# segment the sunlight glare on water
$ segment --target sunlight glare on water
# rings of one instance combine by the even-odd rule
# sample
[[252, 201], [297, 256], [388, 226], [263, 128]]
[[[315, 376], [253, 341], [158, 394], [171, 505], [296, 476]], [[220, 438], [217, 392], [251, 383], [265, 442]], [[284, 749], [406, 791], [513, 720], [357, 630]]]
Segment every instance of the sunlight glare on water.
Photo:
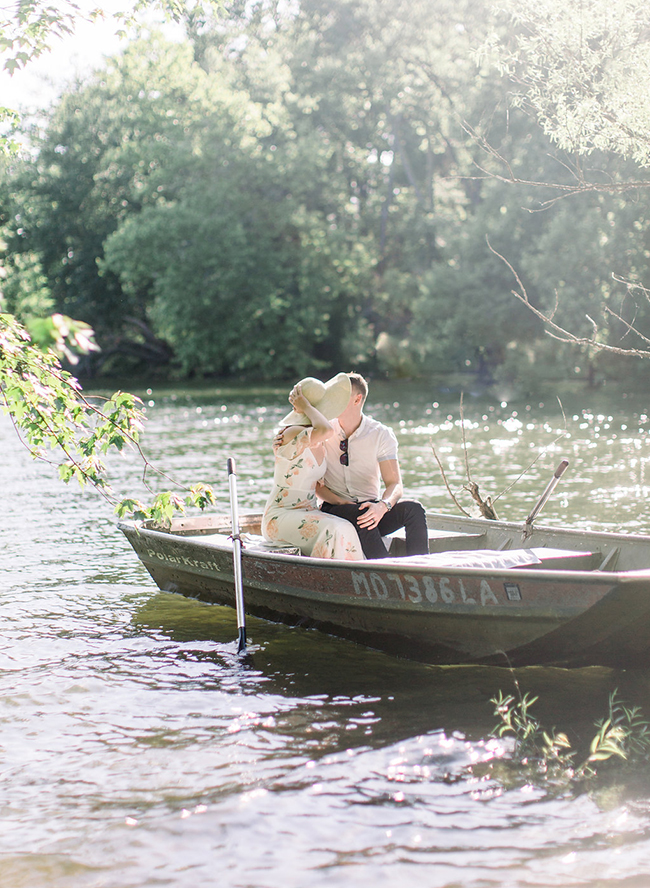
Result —
[[[249, 618], [250, 657], [237, 657], [235, 613], [158, 591], [115, 526], [111, 506], [91, 492], [61, 485], [51, 467], [31, 461], [6, 418], [0, 418], [0, 473], [4, 516], [0, 532], [1, 575], [0, 734], [3, 828], [0, 837], [0, 888], [81, 888], [167, 885], [192, 888], [198, 884], [274, 888], [326, 885], [525, 886], [637, 886], [650, 879], [650, 783], [641, 779], [615, 781], [584, 791], [558, 791], [500, 775], [498, 763], [509, 755], [509, 742], [489, 739], [496, 720], [490, 699], [499, 691], [537, 694], [536, 717], [588, 743], [614, 689], [649, 714], [649, 674], [601, 669], [433, 667], [402, 660], [316, 632]], [[432, 452], [436, 449], [453, 493], [468, 510], [464, 440], [472, 476], [503, 518], [523, 522], [564, 455], [571, 465], [544, 511], [544, 523], [648, 533], [649, 416], [630, 401], [559, 407], [556, 400], [514, 405], [465, 396], [462, 427], [458, 398], [426, 389], [374, 384], [367, 411], [396, 428], [407, 491], [431, 509], [455, 511]], [[241, 508], [260, 509], [270, 486], [272, 432], [287, 406], [284, 390], [197, 388], [143, 392], [149, 418], [144, 447], [153, 462], [186, 484], [199, 480], [214, 484], [222, 511], [228, 507], [226, 457], [236, 457]], [[131, 455], [110, 462], [116, 492], [143, 496], [140, 462]]]

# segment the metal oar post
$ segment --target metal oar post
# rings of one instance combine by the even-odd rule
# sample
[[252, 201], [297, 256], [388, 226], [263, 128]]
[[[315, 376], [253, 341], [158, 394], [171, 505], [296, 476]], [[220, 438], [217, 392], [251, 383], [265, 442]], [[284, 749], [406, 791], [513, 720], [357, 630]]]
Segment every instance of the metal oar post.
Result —
[[235, 593], [238, 631], [239, 635], [238, 646], [238, 654], [246, 649], [246, 633], [243, 588], [242, 569], [241, 542], [238, 513], [235, 460], [228, 457], [227, 466], [229, 478], [229, 488], [231, 512]]
[[559, 480], [570, 463], [566, 458], [560, 462], [546, 488], [531, 512], [526, 519], [523, 528], [523, 538], [525, 541], [532, 532], [532, 526], [533, 522], [551, 495]]

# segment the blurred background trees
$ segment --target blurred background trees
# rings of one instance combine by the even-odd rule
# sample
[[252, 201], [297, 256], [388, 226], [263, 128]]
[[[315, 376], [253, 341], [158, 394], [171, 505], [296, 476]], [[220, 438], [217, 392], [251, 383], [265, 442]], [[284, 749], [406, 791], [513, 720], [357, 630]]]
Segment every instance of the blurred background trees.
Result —
[[[624, 33], [606, 43], [610, 21], [595, 17], [583, 66], [575, 65], [575, 9], [561, 14], [556, 0], [520, 4], [498, 15], [487, 0], [306, 0], [293, 6], [269, 1], [208, 15], [185, 11], [185, 39], [170, 43], [155, 33], [133, 41], [88, 80], [70, 85], [39, 127], [23, 127], [24, 152], [3, 159], [0, 211], [6, 309], [22, 318], [56, 310], [93, 325], [103, 351], [89, 357], [86, 371], [272, 379], [354, 368], [388, 375], [473, 374], [479, 381], [534, 387], [542, 378], [597, 380], [630, 372], [598, 351], [598, 343], [633, 343], [625, 322], [649, 331], [645, 292], [625, 285], [650, 281], [649, 212], [643, 151], [648, 97], [633, 96], [629, 69], [623, 97], [618, 48], [633, 45], [635, 64], [645, 64], [644, 8], [620, 21]], [[490, 246], [516, 268], [533, 303], [569, 330], [599, 340], [576, 349], [548, 338], [542, 323], [513, 297], [514, 277]], [[576, 83], [591, 85], [611, 52], [618, 60], [593, 95], [601, 98], [590, 132], [584, 126], [588, 97], [565, 114]], [[554, 51], [541, 57], [550, 32]], [[603, 0], [580, 5], [603, 8]]]

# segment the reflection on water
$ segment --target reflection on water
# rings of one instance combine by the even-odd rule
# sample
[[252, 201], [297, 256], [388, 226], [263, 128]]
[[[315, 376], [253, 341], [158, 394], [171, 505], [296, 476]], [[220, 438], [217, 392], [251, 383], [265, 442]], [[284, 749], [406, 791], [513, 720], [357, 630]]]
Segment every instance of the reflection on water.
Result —
[[[638, 781], [572, 797], [472, 776], [470, 766], [498, 753], [487, 737], [496, 720], [490, 698], [500, 690], [540, 695], [534, 712], [543, 724], [567, 730], [575, 744], [588, 742], [613, 690], [650, 714], [649, 673], [529, 668], [433, 667], [398, 659], [317, 632], [249, 619], [250, 656], [237, 658], [235, 613], [157, 591], [114, 526], [110, 507], [89, 493], [61, 486], [47, 467], [32, 463], [2, 419], [0, 437], [3, 521], [0, 527], [1, 637], [0, 730], [3, 829], [0, 838], [0, 888], [171, 885], [280, 886], [405, 884], [412, 881], [428, 886], [583, 886], [646, 885], [650, 876], [649, 791]], [[564, 405], [566, 421], [556, 402], [504, 406], [465, 396], [465, 435], [472, 473], [485, 493], [498, 494], [547, 448], [523, 479], [497, 501], [500, 515], [523, 521], [563, 454], [571, 460], [570, 468], [544, 512], [544, 521], [602, 528], [650, 529], [645, 512], [648, 416], [639, 408]], [[224, 504], [227, 500], [226, 456], [237, 457], [242, 507], [259, 508], [267, 497], [272, 429], [286, 410], [282, 392], [232, 390], [153, 392], [148, 395], [148, 455], [185, 483], [199, 479], [214, 483]], [[369, 411], [397, 428], [407, 488], [429, 507], [453, 510], [431, 453], [432, 440], [456, 492], [466, 480], [457, 396], [375, 385]], [[128, 456], [110, 466], [118, 490], [131, 493], [139, 486], [140, 466]]]

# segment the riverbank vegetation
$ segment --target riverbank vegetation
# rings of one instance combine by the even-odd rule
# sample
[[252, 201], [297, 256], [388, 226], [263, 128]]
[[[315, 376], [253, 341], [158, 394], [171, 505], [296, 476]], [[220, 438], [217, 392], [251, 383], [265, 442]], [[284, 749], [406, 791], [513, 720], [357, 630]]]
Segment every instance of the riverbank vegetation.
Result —
[[[637, 34], [636, 61], [646, 59], [638, 27], [649, 16], [641, 4], [605, 46], [609, 18], [588, 13], [593, 30], [581, 69], [566, 66], [573, 59], [573, 20], [558, 26], [559, 4], [518, 4], [514, 13], [494, 13], [488, 1], [305, 0], [295, 7], [271, 2], [183, 11], [185, 38], [171, 42], [156, 33], [142, 33], [92, 75], [67, 87], [60, 99], [38, 122], [23, 121], [14, 134], [24, 148], [3, 158], [0, 190], [4, 309], [27, 323], [32, 317], [60, 313], [89, 323], [102, 350], [84, 357], [81, 374], [138, 374], [179, 379], [205, 376], [276, 380], [352, 367], [390, 377], [469, 372], [479, 382], [515, 383], [523, 392], [534, 390], [540, 380], [572, 378], [594, 385], [606, 378], [645, 376], [648, 363], [609, 355], [603, 346], [636, 350], [645, 356], [647, 341], [630, 334], [646, 330], [650, 308], [642, 282], [650, 281], [650, 203], [644, 178], [646, 104], [620, 92], [630, 85], [612, 70], [599, 95], [605, 109], [594, 106], [594, 127], [583, 125], [598, 60], [619, 58], [617, 40]], [[601, 137], [609, 109], [627, 107], [619, 128]], [[553, 27], [558, 37], [546, 57], [536, 28]], [[536, 315], [514, 297], [515, 272]], [[570, 107], [566, 95], [583, 95], [580, 106]], [[556, 337], [566, 330], [576, 341], [566, 345]], [[604, 87], [619, 86], [613, 100]]]

